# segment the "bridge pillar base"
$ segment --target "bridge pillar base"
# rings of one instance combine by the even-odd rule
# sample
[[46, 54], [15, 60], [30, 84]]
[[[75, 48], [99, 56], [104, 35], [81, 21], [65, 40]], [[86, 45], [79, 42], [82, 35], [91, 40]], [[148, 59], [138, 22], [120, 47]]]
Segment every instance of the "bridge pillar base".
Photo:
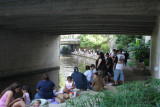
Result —
[[160, 16], [157, 21], [156, 25], [153, 31], [151, 38], [151, 47], [150, 62], [151, 72], [153, 77], [160, 79]]

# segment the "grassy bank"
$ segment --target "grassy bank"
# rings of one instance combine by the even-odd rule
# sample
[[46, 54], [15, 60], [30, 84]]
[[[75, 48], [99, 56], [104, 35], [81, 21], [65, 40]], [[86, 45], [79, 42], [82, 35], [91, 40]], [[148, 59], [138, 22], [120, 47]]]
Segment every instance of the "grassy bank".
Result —
[[160, 80], [156, 79], [151, 79], [146, 81], [130, 82], [126, 83], [123, 85], [116, 88], [117, 90], [117, 92], [106, 90], [102, 90], [102, 91], [95, 95], [86, 94], [79, 97], [75, 99], [70, 99], [72, 100], [67, 101], [66, 106], [69, 107], [92, 107], [96, 106], [101, 107], [159, 107], [160, 105]]

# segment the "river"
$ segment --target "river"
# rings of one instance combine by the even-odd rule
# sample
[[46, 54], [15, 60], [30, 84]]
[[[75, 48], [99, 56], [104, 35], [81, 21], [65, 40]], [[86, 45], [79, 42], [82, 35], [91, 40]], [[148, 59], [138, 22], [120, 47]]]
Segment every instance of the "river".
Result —
[[[67, 78], [67, 76], [69, 76], [73, 73], [74, 69], [75, 66], [80, 67], [81, 72], [84, 72], [84, 69], [82, 69], [86, 66], [84, 65], [90, 65], [95, 63], [95, 60], [93, 59], [88, 58], [74, 55], [62, 55], [61, 53], [60, 58], [60, 69], [48, 72], [47, 72], [50, 78], [50, 80], [51, 80], [56, 84], [56, 88], [59, 89], [61, 87], [63, 87]], [[38, 73], [30, 75], [26, 75], [17, 77], [13, 77], [2, 79], [0, 79], [0, 93], [3, 90], [12, 83], [15, 82], [19, 82], [23, 85], [28, 85], [30, 88], [33, 94], [33, 96], [36, 92], [36, 86], [39, 80], [40, 81], [42, 79], [42, 75], [45, 73], [43, 72], [39, 73]], [[19, 93], [18, 96], [22, 96], [22, 93]]]

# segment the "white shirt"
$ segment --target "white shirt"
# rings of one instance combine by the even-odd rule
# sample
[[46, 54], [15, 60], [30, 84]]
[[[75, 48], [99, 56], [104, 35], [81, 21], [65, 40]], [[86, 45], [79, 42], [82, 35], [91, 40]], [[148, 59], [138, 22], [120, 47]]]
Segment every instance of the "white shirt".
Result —
[[[118, 57], [118, 61], [124, 61], [125, 60], [125, 56], [122, 54], [118, 54], [117, 57]], [[118, 64], [117, 62], [116, 67], [116, 69], [121, 70], [123, 69], [123, 63]]]
[[26, 105], [30, 105], [30, 98], [29, 93], [25, 93], [26, 99]]
[[68, 89], [73, 88], [72, 85], [73, 85], [73, 81], [69, 83], [67, 80], [65, 84], [67, 88]]
[[97, 72], [96, 69], [97, 68], [93, 69], [92, 73], [93, 71], [93, 74]]
[[92, 76], [93, 78], [93, 74], [91, 70], [87, 70], [84, 74], [89, 82], [91, 82], [93, 80]]

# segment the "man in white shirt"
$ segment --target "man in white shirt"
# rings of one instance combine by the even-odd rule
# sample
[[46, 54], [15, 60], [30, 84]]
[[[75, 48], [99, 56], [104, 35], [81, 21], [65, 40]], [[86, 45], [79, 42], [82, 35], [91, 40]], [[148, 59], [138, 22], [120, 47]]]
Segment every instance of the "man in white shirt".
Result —
[[84, 76], [85, 75], [87, 80], [86, 84], [87, 86], [87, 90], [90, 90], [90, 84], [93, 80], [92, 76], [93, 78], [93, 74], [91, 70], [90, 71], [90, 66], [86, 66], [86, 72], [84, 72]]
[[114, 72], [114, 80], [115, 84], [113, 85], [117, 86], [118, 84], [118, 78], [120, 75], [120, 79], [122, 82], [123, 85], [124, 83], [124, 78], [123, 69], [123, 65], [125, 58], [126, 57], [122, 54], [122, 50], [119, 50], [115, 60], [114, 63], [114, 68], [113, 66]]
[[91, 70], [93, 74], [97, 72], [96, 69], [95, 65], [93, 64], [91, 64]]

